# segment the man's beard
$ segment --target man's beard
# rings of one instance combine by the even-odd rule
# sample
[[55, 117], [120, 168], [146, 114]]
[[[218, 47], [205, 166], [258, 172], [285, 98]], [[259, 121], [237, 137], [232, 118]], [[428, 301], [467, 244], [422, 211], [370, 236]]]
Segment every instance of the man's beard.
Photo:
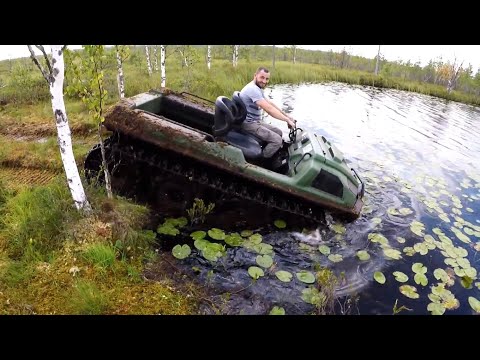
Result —
[[255, 84], [260, 88], [262, 89], [267, 85], [262, 86], [260, 82], [256, 81], [255, 80]]

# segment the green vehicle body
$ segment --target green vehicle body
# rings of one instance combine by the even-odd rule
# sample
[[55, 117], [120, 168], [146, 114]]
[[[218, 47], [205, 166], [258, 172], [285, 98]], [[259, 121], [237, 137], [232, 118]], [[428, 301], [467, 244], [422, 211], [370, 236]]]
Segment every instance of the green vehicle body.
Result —
[[210, 102], [187, 93], [176, 93], [164, 88], [161, 92], [152, 90], [121, 101], [108, 110], [104, 124], [109, 130], [130, 136], [171, 152], [176, 156], [194, 159], [198, 162], [233, 175], [249, 183], [255, 183], [286, 194], [295, 201], [318, 206], [354, 219], [360, 215], [363, 204], [364, 185], [357, 173], [347, 163], [341, 151], [322, 136], [297, 128], [294, 139], [284, 147], [288, 152], [286, 171], [282, 173], [275, 172], [246, 159], [241, 149], [228, 143], [221, 137], [214, 136], [215, 116], [215, 106]]

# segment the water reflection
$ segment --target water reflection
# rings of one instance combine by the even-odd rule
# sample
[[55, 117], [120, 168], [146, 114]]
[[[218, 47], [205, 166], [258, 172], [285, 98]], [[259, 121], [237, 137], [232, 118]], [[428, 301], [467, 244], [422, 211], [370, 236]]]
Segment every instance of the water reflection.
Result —
[[[314, 271], [317, 265], [326, 266], [345, 279], [335, 290], [337, 298], [359, 293], [360, 299], [358, 305], [361, 314], [392, 314], [395, 301], [411, 309], [407, 314], [429, 314], [436, 311], [448, 314], [470, 314], [474, 312], [468, 302], [468, 297], [480, 298], [479, 264], [480, 236], [480, 176], [477, 157], [480, 153], [480, 108], [408, 92], [334, 83], [317, 85], [280, 86], [267, 90], [267, 95], [298, 121], [297, 126], [309, 129], [332, 140], [364, 178], [366, 183], [365, 205], [360, 219], [345, 226], [345, 231], [339, 234], [334, 218], [329, 225], [307, 231], [273, 232], [264, 234], [263, 242], [272, 245], [276, 269], [288, 270], [293, 274], [301, 270]], [[253, 284], [246, 270], [255, 263], [255, 253], [241, 247], [230, 248], [222, 266], [213, 267], [210, 263], [193, 256], [182, 264], [187, 268], [204, 266], [198, 276], [206, 282], [209, 275], [219, 290], [243, 295], [232, 297], [227, 313], [267, 313], [274, 305], [283, 306], [288, 315], [310, 313], [313, 307], [301, 299], [302, 290], [310, 286], [297, 281], [288, 284], [278, 281], [273, 272]], [[341, 261], [335, 262], [317, 250], [320, 245], [327, 245], [332, 253], [341, 255]], [[417, 299], [409, 298], [400, 291], [402, 284], [416, 287]], [[416, 262], [425, 266], [427, 284], [422, 284], [423, 273], [417, 273], [411, 268]], [[279, 127], [288, 135], [286, 123], [267, 117], [267, 121]], [[372, 278], [377, 270], [385, 275], [386, 281], [382, 286]], [[408, 276], [407, 282], [401, 284], [393, 274], [397, 270]], [[362, 261], [356, 253], [361, 250], [367, 251], [371, 259]], [[447, 281], [442, 272], [435, 269], [442, 269], [453, 276]]]

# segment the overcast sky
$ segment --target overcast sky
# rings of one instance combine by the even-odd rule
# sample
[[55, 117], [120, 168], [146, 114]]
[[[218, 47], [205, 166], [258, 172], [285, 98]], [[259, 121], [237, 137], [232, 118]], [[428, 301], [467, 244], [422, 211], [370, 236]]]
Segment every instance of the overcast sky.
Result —
[[[425, 66], [429, 60], [436, 59], [442, 57], [443, 61], [453, 61], [456, 57], [458, 62], [464, 61], [464, 66], [468, 66], [468, 63], [472, 64], [475, 73], [480, 66], [480, 45], [381, 45], [381, 54], [388, 60], [394, 61], [397, 60], [409, 60], [413, 63], [420, 61], [422, 66]], [[297, 45], [301, 48], [310, 49], [316, 49], [326, 51], [332, 50], [338, 52], [345, 48], [347, 52], [356, 55], [372, 58], [376, 56], [378, 49], [378, 45]], [[27, 45], [0, 45], [0, 60], [29, 56]], [[70, 48], [78, 48], [81, 46], [75, 45], [69, 45]], [[49, 53], [50, 49], [47, 45], [46, 49]]]

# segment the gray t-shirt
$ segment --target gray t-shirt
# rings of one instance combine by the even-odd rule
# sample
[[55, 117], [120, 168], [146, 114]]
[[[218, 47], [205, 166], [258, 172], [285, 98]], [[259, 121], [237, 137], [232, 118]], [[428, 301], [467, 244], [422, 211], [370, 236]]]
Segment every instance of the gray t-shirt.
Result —
[[245, 121], [248, 122], [257, 122], [261, 120], [262, 109], [254, 103], [257, 101], [265, 98], [264, 95], [263, 90], [257, 86], [253, 80], [245, 86], [240, 92], [240, 97], [244, 103], [246, 107], [247, 111], [247, 115]]

